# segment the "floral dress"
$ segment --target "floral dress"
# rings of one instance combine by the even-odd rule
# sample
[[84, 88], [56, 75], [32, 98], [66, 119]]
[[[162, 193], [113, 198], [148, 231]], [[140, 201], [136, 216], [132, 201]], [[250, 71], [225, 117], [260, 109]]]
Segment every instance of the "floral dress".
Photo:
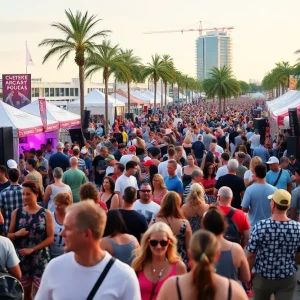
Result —
[[[29, 232], [27, 236], [17, 238], [15, 244], [16, 249], [18, 254], [18, 250], [25, 248], [32, 248], [43, 241], [47, 238], [46, 227], [46, 209], [40, 207], [40, 210], [34, 214], [29, 213], [23, 209], [18, 209], [16, 220], [16, 225], [15, 232], [25, 227]], [[35, 252], [29, 255], [23, 256], [23, 257], [19, 255], [20, 263], [20, 267], [22, 272], [22, 276], [27, 277], [36, 277], [41, 278], [44, 271], [47, 265], [50, 260], [50, 252], [48, 247], [35, 251]]]

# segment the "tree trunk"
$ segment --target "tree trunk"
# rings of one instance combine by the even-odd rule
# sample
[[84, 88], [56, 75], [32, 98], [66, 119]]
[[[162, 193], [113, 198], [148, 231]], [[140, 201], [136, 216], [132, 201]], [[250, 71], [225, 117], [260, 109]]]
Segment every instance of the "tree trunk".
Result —
[[174, 84], [172, 82], [171, 86], [172, 88], [173, 102], [173, 106], [175, 102], [174, 101], [175, 97], [174, 90]]
[[157, 82], [158, 81], [154, 80], [154, 104], [153, 113], [155, 111], [156, 107], [156, 94], [157, 86]]
[[84, 129], [84, 108], [85, 110], [84, 101], [84, 69], [83, 65], [79, 65], [79, 75], [80, 93], [80, 110], [81, 122], [81, 126], [82, 132]]
[[226, 100], [224, 97], [223, 102], [223, 114], [225, 114], [225, 110]]
[[188, 103], [188, 92], [187, 94], [188, 90], [186, 85], [186, 103]]
[[128, 113], [130, 113], [131, 104], [130, 101], [130, 83], [128, 80], [127, 84], [128, 94]]
[[[108, 113], [108, 79], [109, 79], [107, 74], [105, 74], [104, 78], [105, 84], [105, 121], [106, 135], [109, 136], [109, 130]], [[106, 73], [108, 72], [104, 72]]]
[[167, 105], [167, 82], [165, 82], [165, 108], [166, 110], [168, 106]]
[[222, 112], [222, 99], [219, 95], [219, 105], [218, 109], [220, 116]]

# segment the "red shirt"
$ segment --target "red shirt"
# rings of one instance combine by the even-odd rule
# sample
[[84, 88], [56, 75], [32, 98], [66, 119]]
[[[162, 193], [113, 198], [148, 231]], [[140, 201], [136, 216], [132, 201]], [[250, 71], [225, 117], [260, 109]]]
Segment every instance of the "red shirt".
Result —
[[[238, 228], [240, 233], [241, 233], [242, 235], [243, 231], [251, 229], [250, 228], [250, 226], [249, 221], [247, 217], [244, 213], [244, 212], [238, 209], [235, 209], [235, 211], [232, 217], [233, 222], [234, 221]], [[219, 211], [220, 210], [226, 215], [228, 214], [231, 208], [230, 206], [218, 206]]]
[[[211, 179], [206, 179], [203, 177], [201, 181], [205, 189], [208, 189], [214, 187], [216, 183], [216, 179], [215, 178]], [[213, 191], [209, 191], [211, 192], [206, 192], [207, 195], [212, 195], [214, 194]]]

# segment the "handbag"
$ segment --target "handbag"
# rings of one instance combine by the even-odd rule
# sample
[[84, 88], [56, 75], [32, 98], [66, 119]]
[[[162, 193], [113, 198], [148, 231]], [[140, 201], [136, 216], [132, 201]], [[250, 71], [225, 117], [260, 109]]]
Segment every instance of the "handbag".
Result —
[[112, 256], [109, 262], [108, 262], [103, 271], [100, 275], [97, 281], [89, 294], [87, 298], [87, 300], [92, 300], [97, 292], [99, 288], [104, 280], [110, 269], [114, 263], [116, 259], [113, 257]]
[[280, 178], [282, 173], [282, 169], [280, 169], [280, 171], [276, 180], [273, 185], [275, 188]]

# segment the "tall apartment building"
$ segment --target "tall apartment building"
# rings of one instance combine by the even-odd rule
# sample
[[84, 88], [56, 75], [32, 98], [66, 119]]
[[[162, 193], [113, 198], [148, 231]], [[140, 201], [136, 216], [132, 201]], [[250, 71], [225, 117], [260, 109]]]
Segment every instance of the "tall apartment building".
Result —
[[213, 32], [208, 32], [203, 36], [199, 36], [196, 42], [196, 56], [197, 78], [201, 81], [210, 77], [210, 72], [213, 67], [219, 68], [225, 65], [231, 68], [232, 66], [232, 39], [228, 32], [223, 32], [211, 31]]

